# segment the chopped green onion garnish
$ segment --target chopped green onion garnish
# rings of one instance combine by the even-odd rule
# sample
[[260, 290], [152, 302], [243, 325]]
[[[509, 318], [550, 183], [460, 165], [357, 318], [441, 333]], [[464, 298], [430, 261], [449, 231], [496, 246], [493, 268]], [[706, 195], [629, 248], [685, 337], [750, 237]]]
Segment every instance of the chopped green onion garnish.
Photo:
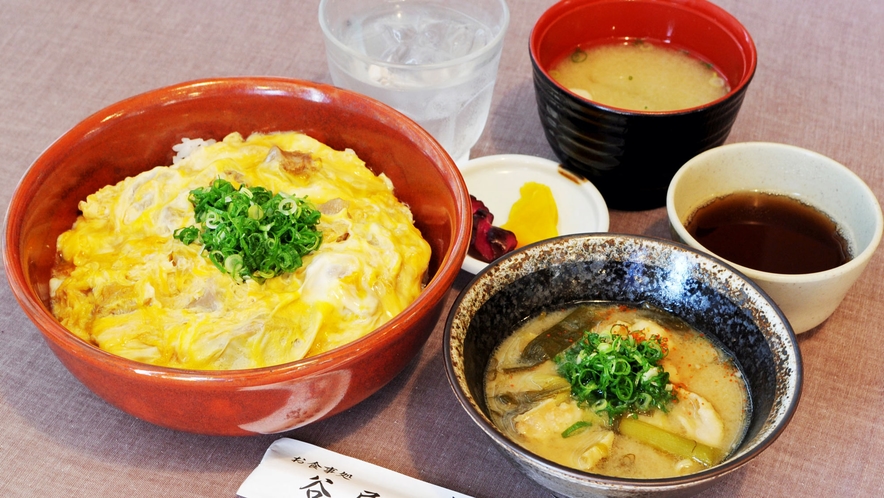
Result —
[[586, 52], [579, 47], [578, 46], [570, 56], [572, 62], [579, 63], [585, 61], [588, 57]]
[[606, 413], [611, 420], [624, 413], [631, 412], [646, 412], [656, 408], [667, 412], [668, 404], [676, 398], [669, 384], [669, 375], [658, 363], [669, 353], [665, 341], [655, 334], [647, 338], [643, 332], [630, 332], [626, 327], [616, 326], [612, 330], [595, 333], [587, 331], [581, 340], [555, 357], [559, 373], [570, 382], [572, 396], [582, 405], [590, 407], [596, 413]]
[[590, 422], [584, 421], [578, 421], [565, 430], [561, 434], [563, 438], [567, 438], [580, 433], [581, 432], [592, 425]]
[[219, 178], [209, 187], [195, 189], [190, 192], [189, 199], [193, 206], [197, 225], [180, 228], [174, 232], [174, 237], [185, 244], [200, 242], [209, 260], [221, 271], [231, 275], [238, 283], [248, 278], [261, 282], [268, 278], [294, 271], [303, 266], [302, 257], [319, 248], [322, 241], [321, 231], [316, 228], [322, 214], [305, 198], [300, 198], [281, 193], [274, 194], [263, 187], [248, 187], [242, 184], [237, 190], [231, 183]]

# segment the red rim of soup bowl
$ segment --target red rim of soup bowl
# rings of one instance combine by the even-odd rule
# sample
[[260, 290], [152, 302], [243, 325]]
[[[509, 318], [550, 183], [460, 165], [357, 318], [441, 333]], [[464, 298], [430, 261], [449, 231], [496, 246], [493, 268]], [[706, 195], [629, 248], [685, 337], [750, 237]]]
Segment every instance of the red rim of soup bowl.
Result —
[[[743, 25], [731, 14], [707, 0], [564, 0], [555, 4], [542, 14], [535, 25], [530, 36], [529, 51], [535, 65], [552, 84], [576, 98], [609, 110], [626, 114], [675, 114], [686, 113], [709, 106], [726, 99], [745, 88], [753, 78], [757, 62], [757, 51], [752, 37]], [[702, 60], [712, 64], [724, 75], [731, 87], [729, 92], [717, 100], [695, 107], [670, 111], [642, 111], [619, 108], [583, 98], [559, 84], [549, 74], [550, 68], [563, 57], [572, 52], [578, 44], [600, 44], [632, 39], [647, 39], [680, 49], [685, 49]]]

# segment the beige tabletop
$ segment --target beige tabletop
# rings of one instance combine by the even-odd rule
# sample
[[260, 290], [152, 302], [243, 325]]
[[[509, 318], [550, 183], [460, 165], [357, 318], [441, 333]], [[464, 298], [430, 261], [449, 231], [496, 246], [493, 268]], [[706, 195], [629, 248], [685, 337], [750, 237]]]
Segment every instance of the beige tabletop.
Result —
[[[329, 82], [317, 14], [318, 0], [259, 1], [127, 0], [56, 1], [0, 0], [0, 203], [7, 204], [21, 175], [46, 146], [77, 122], [108, 104], [150, 89], [197, 78], [239, 75], [270, 75]], [[282, 435], [240, 438], [207, 437], [170, 431], [139, 421], [106, 404], [75, 380], [50, 352], [5, 285], [0, 285], [0, 490], [4, 496], [233, 497], [269, 445]], [[753, 36], [760, 56], [757, 71], [728, 142], [775, 141], [812, 149], [842, 162], [870, 184], [879, 199], [884, 199], [884, 58], [884, 2], [877, 0], [715, 0], [744, 23]], [[838, 310], [828, 321], [798, 339], [806, 367], [803, 395], [791, 425], [773, 445], [750, 464], [722, 479], [706, 496], [883, 496], [884, 464], [884, 251], [879, 251]], [[440, 323], [417, 359], [389, 385], [363, 403], [328, 420], [284, 434], [476, 497], [552, 496], [506, 462], [458, 404], [444, 375]], [[541, 130], [534, 99], [527, 41], [533, 23], [552, 0], [508, 0], [513, 18], [506, 38], [490, 119], [472, 157], [512, 152], [554, 158]], [[665, 211], [657, 209], [639, 212], [611, 212], [611, 231], [668, 237]], [[471, 276], [463, 272], [448, 296], [449, 303]]]

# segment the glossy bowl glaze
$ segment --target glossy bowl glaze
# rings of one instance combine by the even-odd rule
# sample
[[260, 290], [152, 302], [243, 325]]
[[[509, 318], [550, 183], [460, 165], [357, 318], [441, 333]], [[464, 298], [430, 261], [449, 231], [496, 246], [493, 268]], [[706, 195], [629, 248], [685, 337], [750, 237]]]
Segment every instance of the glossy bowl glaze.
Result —
[[[665, 240], [618, 234], [583, 234], [556, 238], [520, 249], [496, 261], [475, 277], [458, 296], [446, 321], [443, 349], [446, 370], [455, 394], [471, 419], [488, 435], [498, 449], [528, 476], [558, 495], [574, 497], [622, 496], [685, 496], [695, 494], [712, 485], [719, 478], [750, 462], [776, 439], [786, 427], [798, 406], [803, 380], [802, 362], [795, 334], [779, 309], [756, 285], [722, 261], [694, 249]], [[681, 477], [646, 480], [608, 477], [570, 469], [535, 455], [508, 439], [491, 421], [484, 396], [484, 373], [492, 352], [500, 342], [518, 327], [523, 319], [569, 302], [597, 300], [653, 304], [687, 321], [697, 329], [718, 339], [738, 359], [749, 386], [753, 412], [744, 441], [724, 462], [701, 472]]]
[[[583, 174], [597, 186], [611, 209], [632, 210], [655, 208], [664, 205], [668, 182], [677, 169], [694, 155], [724, 142], [735, 120], [756, 67], [757, 57], [754, 43], [747, 30], [730, 14], [706, 0], [563, 0], [549, 8], [536, 23], [530, 37], [530, 51], [538, 111], [546, 137], [555, 154], [565, 166]], [[730, 83], [731, 91], [722, 98], [700, 107], [668, 112], [639, 112], [602, 105], [571, 92], [553, 80], [549, 73], [550, 68], [579, 44], [624, 40], [652, 40], [686, 50], [717, 67]]]
[[[443, 297], [459, 271], [469, 244], [471, 216], [468, 192], [454, 162], [427, 132], [388, 106], [342, 89], [302, 81], [270, 78], [232, 78], [190, 82], [148, 92], [107, 107], [82, 121], [52, 144], [25, 173], [8, 207], [3, 252], [7, 278], [18, 302], [64, 365], [86, 386], [115, 407], [151, 423], [178, 430], [214, 435], [239, 435], [282, 432], [346, 410], [381, 388], [404, 368], [424, 344], [440, 316]], [[336, 149], [352, 148], [375, 173], [385, 173], [393, 182], [396, 195], [411, 207], [415, 222], [432, 249], [428, 284], [416, 301], [396, 317], [372, 333], [344, 347], [292, 363], [250, 370], [226, 371], [190, 371], [151, 366], [106, 353], [72, 335], [56, 321], [49, 309], [49, 276], [56, 257], [56, 237], [71, 226], [78, 214], [78, 202], [98, 189], [158, 165], [172, 164], [172, 146], [185, 138], [221, 138], [234, 131], [242, 133], [300, 130]]]

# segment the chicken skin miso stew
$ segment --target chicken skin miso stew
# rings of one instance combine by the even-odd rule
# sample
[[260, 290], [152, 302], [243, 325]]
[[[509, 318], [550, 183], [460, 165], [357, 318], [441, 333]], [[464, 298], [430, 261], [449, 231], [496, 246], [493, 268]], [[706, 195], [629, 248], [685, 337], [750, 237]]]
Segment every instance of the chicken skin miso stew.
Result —
[[748, 387], [733, 356], [714, 341], [676, 317], [652, 306], [605, 302], [583, 302], [528, 319], [496, 349], [486, 369], [485, 399], [495, 425], [514, 441], [535, 454], [565, 466], [592, 473], [625, 478], [657, 478], [678, 476], [697, 472], [721, 462], [741, 443], [751, 412]]

